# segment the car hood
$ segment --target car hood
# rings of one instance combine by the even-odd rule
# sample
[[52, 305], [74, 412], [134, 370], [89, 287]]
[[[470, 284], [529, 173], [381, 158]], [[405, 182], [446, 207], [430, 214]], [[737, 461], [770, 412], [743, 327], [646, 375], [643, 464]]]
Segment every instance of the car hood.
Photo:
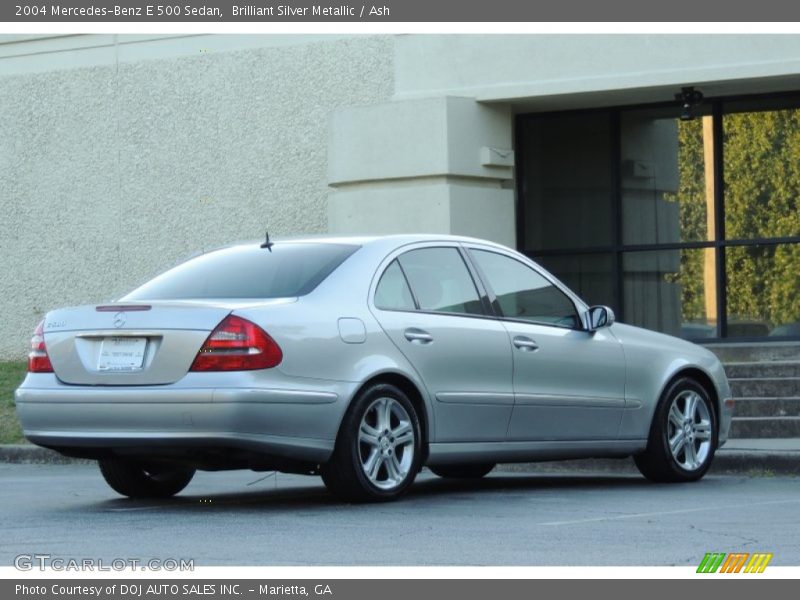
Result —
[[611, 325], [611, 331], [625, 347], [626, 342], [647, 343], [669, 351], [703, 362], [719, 363], [719, 360], [713, 352], [699, 345], [674, 336], [618, 322]]

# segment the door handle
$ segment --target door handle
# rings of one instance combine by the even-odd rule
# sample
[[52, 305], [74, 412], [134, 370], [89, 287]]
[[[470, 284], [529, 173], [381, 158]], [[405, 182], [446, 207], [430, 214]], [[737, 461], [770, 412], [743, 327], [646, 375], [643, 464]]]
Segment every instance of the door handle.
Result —
[[406, 339], [413, 343], [422, 344], [428, 344], [433, 342], [433, 336], [427, 332], [423, 330], [415, 328], [410, 328], [405, 330], [404, 335]]
[[533, 340], [525, 336], [515, 336], [512, 341], [514, 346], [524, 352], [531, 352], [539, 349], [538, 344]]

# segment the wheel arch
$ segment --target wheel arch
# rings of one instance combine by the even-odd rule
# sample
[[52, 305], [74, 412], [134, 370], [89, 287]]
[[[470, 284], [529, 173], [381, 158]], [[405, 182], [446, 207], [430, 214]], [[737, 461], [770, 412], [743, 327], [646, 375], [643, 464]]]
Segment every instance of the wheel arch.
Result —
[[350, 402], [361, 394], [367, 387], [379, 383], [387, 383], [399, 388], [406, 394], [417, 412], [419, 418], [422, 437], [421, 441], [422, 449], [422, 464], [424, 465], [427, 460], [432, 422], [432, 416], [429, 410], [428, 405], [418, 384], [406, 375], [396, 371], [384, 371], [372, 375], [357, 388], [350, 398]]
[[703, 477], [710, 467], [715, 451], [719, 446], [719, 441], [711, 445], [709, 453], [704, 461], [686, 468], [670, 448], [668, 442], [669, 437], [664, 420], [669, 409], [664, 402], [673, 396], [666, 397], [667, 392], [682, 379], [688, 379], [705, 390], [709, 398], [710, 410], [719, 420], [720, 412], [720, 394], [714, 383], [712, 376], [697, 366], [689, 364], [678, 369], [666, 379], [659, 393], [658, 400], [654, 405], [654, 413], [651, 419], [646, 450], [633, 455], [638, 470], [649, 480], [660, 483], [673, 483], [695, 481]]
[[711, 376], [702, 369], [691, 365], [683, 367], [674, 373], [665, 383], [662, 387], [658, 396], [659, 400], [663, 397], [664, 392], [678, 379], [685, 377], [694, 380], [704, 388], [709, 395], [716, 418], [719, 419], [722, 412], [721, 399], [718, 391]]

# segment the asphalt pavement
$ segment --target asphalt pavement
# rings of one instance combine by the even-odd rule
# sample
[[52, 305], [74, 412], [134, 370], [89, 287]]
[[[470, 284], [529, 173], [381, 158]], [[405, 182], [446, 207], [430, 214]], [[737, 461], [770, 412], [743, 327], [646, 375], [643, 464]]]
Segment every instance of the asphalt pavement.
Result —
[[18, 554], [44, 553], [66, 559], [191, 559], [202, 565], [697, 565], [706, 552], [773, 552], [772, 565], [800, 565], [800, 478], [713, 474], [694, 484], [654, 485], [633, 473], [515, 473], [496, 471], [481, 481], [444, 481], [424, 471], [407, 496], [397, 502], [365, 505], [341, 504], [328, 495], [319, 478], [246, 472], [200, 473], [182, 494], [170, 500], [134, 501], [121, 498], [108, 488], [94, 465], [0, 464], [0, 564], [11, 565]]

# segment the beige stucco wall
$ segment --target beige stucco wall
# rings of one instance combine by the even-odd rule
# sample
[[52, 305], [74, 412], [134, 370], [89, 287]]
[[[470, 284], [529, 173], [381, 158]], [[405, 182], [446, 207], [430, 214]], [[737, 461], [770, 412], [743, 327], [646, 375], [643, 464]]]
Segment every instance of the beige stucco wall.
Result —
[[799, 89], [800, 82], [800, 35], [685, 34], [603, 34], [573, 35], [469, 35], [401, 36], [397, 38], [395, 66], [395, 100], [445, 95], [469, 96], [483, 102], [513, 103], [524, 109], [547, 110], [645, 102], [670, 101], [682, 85], [698, 85], [707, 96]]
[[[153, 43], [134, 44], [129, 38], [89, 38], [89, 47], [74, 51], [76, 40], [17, 41], [17, 51], [0, 47], [0, 359], [25, 355], [33, 327], [44, 312], [54, 307], [109, 300], [194, 251], [242, 239], [260, 238], [267, 226], [272, 234], [322, 233], [326, 231], [326, 146], [328, 115], [338, 107], [383, 102], [393, 95], [392, 39], [385, 37], [365, 37], [293, 39], [248, 36], [246, 45], [216, 38], [160, 41], [161, 49], [152, 50]], [[46, 53], [24, 55], [20, 43]], [[48, 70], [48, 47], [53, 68]]]
[[[506, 162], [513, 164], [511, 112], [506, 108], [479, 104], [472, 98], [445, 96], [339, 109], [333, 113], [330, 129], [328, 181], [332, 188], [328, 203], [328, 222], [330, 231], [338, 234], [389, 233], [446, 233], [478, 237], [515, 246], [514, 193], [510, 184], [514, 172]], [[499, 156], [507, 157], [498, 163]]]

